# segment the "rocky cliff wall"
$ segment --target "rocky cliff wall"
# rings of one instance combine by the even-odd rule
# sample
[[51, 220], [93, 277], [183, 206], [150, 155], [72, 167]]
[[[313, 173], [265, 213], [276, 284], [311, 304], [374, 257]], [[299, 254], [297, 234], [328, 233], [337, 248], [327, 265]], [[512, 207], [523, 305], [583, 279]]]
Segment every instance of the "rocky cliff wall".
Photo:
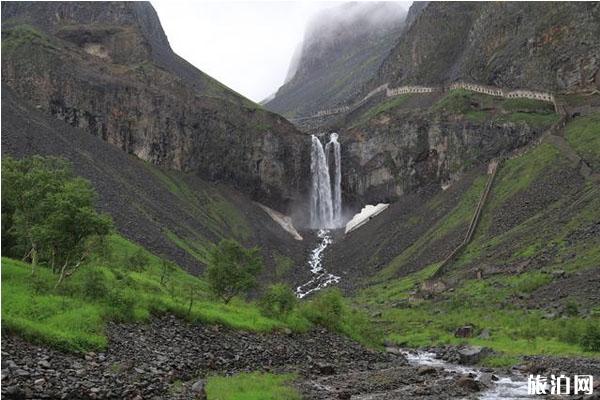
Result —
[[600, 87], [600, 45], [597, 39], [600, 35], [600, 2], [430, 2], [414, 20], [383, 63], [375, 79], [364, 89], [364, 93], [383, 83], [389, 82], [391, 87], [409, 84], [441, 84], [457, 80], [462, 80], [507, 88], [517, 88], [521, 87], [542, 91], [558, 92], [596, 89]]
[[307, 138], [282, 117], [266, 111], [235, 93], [178, 58], [171, 50], [152, 7], [147, 3], [65, 3], [3, 4], [3, 33], [2, 81], [35, 107], [103, 139], [127, 152], [152, 163], [184, 171], [193, 171], [211, 180], [227, 182], [284, 211], [286, 204], [298, 201], [304, 190], [309, 168]]
[[378, 119], [371, 120], [368, 124], [347, 130], [340, 135], [342, 146], [343, 193], [345, 202], [355, 205], [394, 201], [402, 195], [430, 185], [446, 186], [450, 184], [470, 167], [487, 161], [525, 145], [541, 135], [543, 129], [509, 122], [502, 123], [494, 121], [477, 123], [451, 116], [411, 113], [396, 117], [384, 116]]

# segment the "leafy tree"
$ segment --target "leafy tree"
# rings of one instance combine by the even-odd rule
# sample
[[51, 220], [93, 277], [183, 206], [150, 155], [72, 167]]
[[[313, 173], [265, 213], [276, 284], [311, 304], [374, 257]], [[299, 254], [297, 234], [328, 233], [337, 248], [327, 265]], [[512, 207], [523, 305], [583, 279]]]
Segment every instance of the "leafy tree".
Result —
[[9, 240], [14, 242], [13, 248], [23, 250], [23, 260], [30, 260], [33, 274], [38, 263], [42, 261], [50, 265], [53, 271], [59, 273], [58, 285], [81, 265], [89, 254], [89, 241], [96, 236], [103, 236], [109, 233], [112, 227], [112, 222], [108, 216], [97, 213], [94, 209], [95, 192], [88, 181], [74, 176], [68, 163], [60, 158], [35, 156], [18, 160], [6, 156], [2, 161], [2, 211], [8, 218], [10, 226], [3, 227], [3, 240], [6, 228]]
[[227, 304], [232, 298], [241, 293], [246, 292], [256, 286], [256, 278], [263, 266], [258, 247], [247, 249], [234, 240], [224, 239], [209, 252], [209, 261], [205, 276], [210, 288], [213, 293]]
[[280, 317], [289, 314], [295, 307], [297, 303], [297, 297], [289, 286], [283, 283], [279, 283], [270, 286], [260, 301], [259, 304], [264, 315], [271, 317]]

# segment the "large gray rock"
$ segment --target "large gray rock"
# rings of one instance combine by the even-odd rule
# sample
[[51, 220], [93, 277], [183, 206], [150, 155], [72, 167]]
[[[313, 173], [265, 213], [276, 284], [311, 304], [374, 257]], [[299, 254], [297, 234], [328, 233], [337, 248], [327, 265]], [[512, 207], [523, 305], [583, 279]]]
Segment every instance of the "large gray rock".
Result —
[[481, 359], [491, 353], [491, 349], [481, 346], [473, 346], [469, 345], [461, 348], [458, 350], [459, 360], [459, 364], [465, 364], [469, 365], [478, 363]]
[[191, 390], [193, 392], [196, 399], [206, 400], [207, 396], [206, 397], [205, 384], [203, 380], [198, 380], [192, 385]]

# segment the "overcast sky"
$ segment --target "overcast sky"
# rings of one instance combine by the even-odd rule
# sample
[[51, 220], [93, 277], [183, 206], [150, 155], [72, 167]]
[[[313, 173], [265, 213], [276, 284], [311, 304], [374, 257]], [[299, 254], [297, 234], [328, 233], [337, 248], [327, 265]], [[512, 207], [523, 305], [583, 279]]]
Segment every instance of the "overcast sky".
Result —
[[208, 2], [159, 0], [152, 1], [174, 51], [200, 69], [245, 96], [257, 102], [272, 94], [283, 83], [292, 54], [296, 46], [301, 42], [307, 20], [319, 9], [335, 6], [335, 2], [236, 2], [230, 1]]
[[174, 51], [200, 69], [245, 96], [257, 102], [274, 93], [284, 81], [291, 57], [297, 45], [301, 42], [307, 22], [318, 10], [338, 6], [341, 2], [295, 1], [284, 2], [194, 1], [153, 0], [152, 3], [155, 8]]

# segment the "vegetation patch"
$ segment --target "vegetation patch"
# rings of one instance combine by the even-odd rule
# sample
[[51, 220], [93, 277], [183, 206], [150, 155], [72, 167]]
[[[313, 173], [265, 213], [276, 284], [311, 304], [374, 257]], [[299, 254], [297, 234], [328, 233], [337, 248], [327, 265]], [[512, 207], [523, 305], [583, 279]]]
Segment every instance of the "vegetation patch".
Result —
[[357, 119], [356, 126], [362, 125], [371, 119], [381, 114], [389, 111], [401, 106], [413, 95], [411, 94], [404, 94], [387, 99], [377, 104], [363, 112]]
[[231, 376], [215, 376], [209, 377], [206, 386], [206, 392], [208, 400], [300, 400], [301, 397], [298, 391], [290, 385], [296, 377], [291, 374], [273, 374], [267, 373], [254, 372], [250, 373], [242, 373]]
[[546, 113], [538, 114], [540, 113], [518, 112], [512, 112], [512, 113], [499, 116], [495, 120], [499, 122], [524, 123], [533, 127], [549, 127], [555, 123], [560, 119], [559, 115], [555, 113]]
[[552, 103], [533, 99], [523, 98], [511, 98], [507, 99], [504, 99], [501, 106], [503, 110], [509, 113], [516, 112], [523, 112], [530, 113], [535, 112], [539, 113], [550, 114], [554, 113], [554, 107]]
[[589, 116], [577, 117], [566, 126], [566, 138], [569, 143], [581, 157], [589, 163], [593, 170], [600, 171], [600, 112]]
[[[423, 235], [396, 257], [383, 269], [376, 275], [375, 279], [388, 279], [394, 276], [395, 273], [414, 256], [421, 252], [433, 241], [442, 239], [451, 232], [463, 225], [468, 224], [475, 210], [477, 203], [486, 183], [486, 176], [479, 176], [472, 184], [468, 191], [464, 193], [458, 205]], [[433, 198], [430, 203], [430, 207], [435, 207], [438, 202], [438, 198]]]
[[455, 114], [464, 114], [471, 110], [473, 102], [473, 92], [463, 89], [456, 89], [448, 91], [448, 94], [438, 101], [432, 108], [433, 111], [443, 111]]
[[[104, 348], [107, 344], [104, 329], [105, 320], [147, 321], [152, 314], [170, 313], [193, 322], [216, 323], [235, 328], [256, 331], [269, 331], [287, 326], [294, 330], [305, 330], [308, 323], [289, 317], [290, 323], [265, 317], [256, 305], [235, 298], [226, 305], [214, 300], [203, 280], [192, 276], [178, 267], [174, 267], [165, 274], [164, 261], [118, 235], [110, 236], [109, 258], [96, 257], [67, 280], [62, 287], [54, 290], [55, 276], [48, 269], [40, 267], [32, 279], [30, 264], [6, 258], [2, 258], [2, 326], [14, 331], [31, 340], [49, 344], [64, 350], [80, 351]], [[148, 262], [141, 271], [132, 270], [128, 265], [130, 256], [139, 250], [147, 256]]]
[[24, 46], [43, 46], [49, 48], [56, 48], [51, 42], [51, 39], [39, 30], [30, 25], [22, 24], [10, 28], [2, 30], [2, 52], [9, 52]]

